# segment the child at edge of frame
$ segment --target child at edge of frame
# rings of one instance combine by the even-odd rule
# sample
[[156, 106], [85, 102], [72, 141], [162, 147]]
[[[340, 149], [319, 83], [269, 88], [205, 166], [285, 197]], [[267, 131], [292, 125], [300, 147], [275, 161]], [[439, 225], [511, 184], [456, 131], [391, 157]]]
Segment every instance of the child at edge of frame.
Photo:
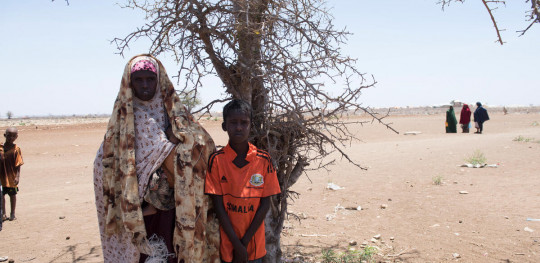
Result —
[[[3, 198], [0, 198], [0, 215], [2, 215], [2, 218], [0, 218], [0, 231], [2, 231], [3, 216], [4, 212], [2, 206], [3, 208]], [[0, 196], [4, 197], [3, 196], [1, 183], [0, 185]]]
[[[14, 143], [18, 136], [18, 130], [14, 127], [8, 127], [4, 133], [5, 143], [0, 145], [0, 180], [2, 187], [2, 204], [1, 202], [2, 221], [10, 220], [11, 221], [16, 220], [15, 207], [16, 209], [16, 198], [20, 176], [20, 166], [24, 164], [20, 148]], [[10, 217], [6, 217], [6, 204], [5, 195], [8, 194], [10, 198]]]
[[270, 197], [281, 192], [276, 173], [270, 155], [249, 142], [249, 137], [252, 119], [252, 108], [247, 102], [239, 99], [234, 99], [224, 106], [222, 129], [228, 133], [228, 145], [209, 156], [207, 175], [205, 181], [205, 193], [209, 195], [214, 205], [217, 217], [220, 223], [220, 255], [222, 263], [233, 262], [261, 263], [266, 254], [265, 243], [265, 234], [264, 219], [270, 207]]

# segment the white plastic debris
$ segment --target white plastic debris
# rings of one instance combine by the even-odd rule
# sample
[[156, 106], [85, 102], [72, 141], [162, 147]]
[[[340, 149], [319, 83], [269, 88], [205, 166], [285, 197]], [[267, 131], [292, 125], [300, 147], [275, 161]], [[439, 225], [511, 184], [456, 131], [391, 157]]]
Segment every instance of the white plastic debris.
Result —
[[483, 168], [487, 167], [492, 168], [497, 168], [498, 166], [498, 164], [476, 164], [466, 163], [458, 166], [460, 167], [477, 168]]
[[340, 186], [333, 183], [328, 183], [327, 188], [327, 189], [334, 190], [339, 190], [344, 189], [344, 187], [340, 187]]
[[524, 231], [532, 233], [533, 231], [534, 233], [534, 230], [528, 227], [526, 227], [525, 226]]

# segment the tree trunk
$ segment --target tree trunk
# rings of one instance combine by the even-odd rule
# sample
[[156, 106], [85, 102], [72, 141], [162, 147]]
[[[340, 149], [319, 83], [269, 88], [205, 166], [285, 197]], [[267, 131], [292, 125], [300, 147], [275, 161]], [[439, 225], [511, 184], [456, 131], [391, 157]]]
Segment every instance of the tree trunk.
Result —
[[[265, 140], [268, 136], [266, 132], [268, 117], [265, 104], [268, 100], [268, 92], [264, 85], [263, 75], [258, 64], [261, 60], [262, 41], [261, 34], [261, 26], [264, 19], [264, 13], [267, 8], [267, 1], [261, 0], [238, 0], [234, 2], [234, 9], [238, 11], [237, 20], [239, 53], [238, 57], [237, 68], [241, 80], [240, 85], [237, 89], [240, 98], [250, 102], [253, 109], [252, 129], [251, 134], [253, 138], [252, 142], [259, 148], [272, 152]], [[271, 199], [271, 208], [265, 219], [266, 239], [266, 244], [267, 254], [263, 262], [280, 262], [282, 254], [280, 246], [280, 238], [285, 212], [281, 196], [273, 196]]]

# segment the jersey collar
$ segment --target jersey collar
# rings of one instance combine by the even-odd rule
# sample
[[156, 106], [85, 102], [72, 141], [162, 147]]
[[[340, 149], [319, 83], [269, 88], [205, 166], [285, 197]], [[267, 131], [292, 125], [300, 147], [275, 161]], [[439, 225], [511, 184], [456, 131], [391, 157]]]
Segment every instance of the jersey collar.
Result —
[[[257, 153], [257, 147], [252, 144], [248, 142], [249, 146], [249, 148], [246, 156], [246, 160], [251, 163], [254, 158], [256, 157]], [[230, 156], [231, 160], [230, 159], [231, 163], [237, 156], [237, 153], [231, 148], [229, 144], [228, 143], [224, 149], [226, 156]]]

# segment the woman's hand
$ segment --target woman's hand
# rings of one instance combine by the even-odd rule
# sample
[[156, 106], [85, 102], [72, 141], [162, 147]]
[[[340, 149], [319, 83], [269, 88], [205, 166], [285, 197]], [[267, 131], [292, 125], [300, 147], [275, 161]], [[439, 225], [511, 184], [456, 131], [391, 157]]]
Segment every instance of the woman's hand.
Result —
[[167, 137], [168, 140], [172, 143], [176, 145], [177, 144], [181, 142], [175, 137], [175, 136], [172, 130], [172, 126], [170, 126], [166, 129], [165, 133]]

